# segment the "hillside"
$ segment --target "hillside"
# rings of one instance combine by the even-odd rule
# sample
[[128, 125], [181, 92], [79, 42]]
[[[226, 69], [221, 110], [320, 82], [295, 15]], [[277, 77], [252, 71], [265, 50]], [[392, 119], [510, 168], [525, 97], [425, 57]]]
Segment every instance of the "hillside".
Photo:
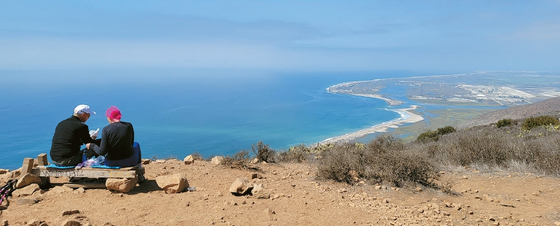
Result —
[[[59, 184], [48, 189], [31, 192], [22, 190], [10, 198], [9, 208], [1, 210], [0, 225], [204, 225], [420, 225], [552, 225], [560, 220], [560, 184], [558, 179], [526, 173], [505, 173], [489, 174], [468, 168], [453, 172], [439, 172], [447, 179], [454, 182], [455, 195], [424, 188], [409, 189], [380, 185], [359, 184], [354, 186], [343, 183], [319, 180], [315, 176], [314, 164], [303, 163], [291, 164], [255, 164], [261, 171], [249, 171], [214, 165], [208, 161], [197, 161], [189, 166], [178, 160], [157, 160], [145, 165], [147, 181], [126, 194], [111, 192], [105, 189], [72, 189]], [[254, 172], [258, 178], [250, 179], [252, 183], [261, 184], [271, 193], [270, 199], [261, 199], [250, 195], [234, 196], [227, 190], [237, 177], [250, 177]], [[167, 195], [155, 182], [155, 177], [178, 173], [187, 174], [189, 185], [195, 190]], [[0, 180], [4, 184], [7, 174], [2, 174]], [[58, 182], [64, 182], [64, 178], [58, 178]]]
[[466, 123], [461, 124], [458, 128], [462, 129], [482, 125], [487, 125], [492, 123], [496, 123], [498, 120], [505, 119], [512, 119], [514, 120], [526, 118], [533, 116], [546, 115], [560, 115], [560, 97], [556, 97], [550, 99], [544, 100], [536, 103], [518, 106], [511, 107], [504, 109], [493, 111], [476, 117]]

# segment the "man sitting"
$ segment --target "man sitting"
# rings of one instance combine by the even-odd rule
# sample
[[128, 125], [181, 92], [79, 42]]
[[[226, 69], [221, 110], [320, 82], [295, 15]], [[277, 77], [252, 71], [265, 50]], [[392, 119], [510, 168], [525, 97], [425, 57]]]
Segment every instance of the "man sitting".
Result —
[[[78, 105], [74, 110], [74, 114], [70, 117], [58, 123], [53, 136], [50, 154], [53, 164], [60, 166], [75, 166], [82, 162], [85, 150], [80, 150], [81, 145], [84, 144], [95, 143], [96, 136], [90, 137], [88, 126], [84, 123], [88, 120], [91, 115], [97, 114], [92, 111], [88, 105]], [[94, 156], [94, 152], [86, 153], [86, 157]]]

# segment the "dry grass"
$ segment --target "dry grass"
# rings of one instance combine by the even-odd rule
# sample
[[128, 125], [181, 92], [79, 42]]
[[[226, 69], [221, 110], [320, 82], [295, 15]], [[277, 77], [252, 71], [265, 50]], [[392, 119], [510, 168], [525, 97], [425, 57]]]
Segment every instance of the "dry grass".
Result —
[[532, 171], [553, 176], [560, 176], [560, 132], [557, 127], [551, 126], [542, 126], [527, 130], [520, 125], [514, 125], [506, 127], [486, 126], [467, 129], [443, 136], [436, 142], [430, 142], [422, 145], [431, 158], [435, 160], [438, 164], [449, 163], [460, 166], [469, 166], [473, 165], [484, 166], [489, 169], [494, 168], [499, 168], [507, 170], [516, 171], [522, 169], [528, 171]]
[[426, 154], [412, 150], [406, 149], [407, 145], [403, 144], [400, 140], [391, 136], [380, 136], [366, 145], [358, 143], [352, 144], [337, 145], [321, 153], [317, 163], [317, 175], [322, 178], [334, 180], [349, 183], [354, 183], [360, 180], [364, 180], [371, 184], [378, 183], [388, 183], [400, 187], [410, 184], [419, 184], [431, 187], [435, 187], [432, 181], [438, 177], [438, 169], [434, 162], [430, 160]]
[[[419, 185], [438, 189], [447, 193], [453, 193], [452, 189], [455, 182], [441, 176], [438, 172], [443, 169], [461, 169], [465, 167], [477, 168], [485, 172], [507, 171], [514, 172], [532, 172], [545, 175], [560, 176], [560, 133], [558, 126], [548, 125], [535, 127], [528, 131], [521, 123], [514, 122], [499, 128], [495, 125], [479, 126], [458, 131], [451, 127], [446, 127], [439, 129], [437, 139], [425, 139], [409, 143], [405, 143], [399, 138], [389, 135], [383, 135], [366, 144], [356, 143], [321, 145], [310, 147], [302, 145], [291, 148], [287, 151], [281, 152], [274, 151], [261, 141], [252, 147], [252, 151], [258, 160], [268, 162], [308, 162], [315, 165], [317, 170], [316, 174], [320, 178], [353, 184], [362, 181], [372, 184], [391, 184], [398, 187]], [[253, 169], [249, 164], [251, 156], [248, 151], [241, 151], [232, 156], [226, 156], [223, 164], [232, 168]]]

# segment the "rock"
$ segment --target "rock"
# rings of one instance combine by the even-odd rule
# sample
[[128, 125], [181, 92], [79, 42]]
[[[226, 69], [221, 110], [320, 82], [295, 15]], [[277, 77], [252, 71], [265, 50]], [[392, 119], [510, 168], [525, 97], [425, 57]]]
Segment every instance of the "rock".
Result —
[[17, 199], [16, 202], [17, 205], [30, 205], [34, 204], [38, 202], [39, 201], [35, 199], [19, 198], [21, 199]]
[[68, 211], [64, 211], [62, 214], [62, 216], [71, 215], [80, 213], [80, 211], [78, 210], [66, 210]]
[[273, 210], [269, 208], [265, 208], [263, 212], [268, 215], [276, 214], [277, 213]]
[[65, 186], [57, 186], [53, 188], [49, 191], [59, 194], [61, 194], [71, 192], [73, 192], [73, 189], [69, 187]]
[[186, 175], [179, 173], [177, 174], [161, 176], [156, 177], [156, 181], [159, 187], [169, 194], [170, 193], [178, 193], [184, 191], [187, 187], [188, 189], [189, 185]]
[[37, 184], [41, 184], [41, 179], [40, 177], [33, 174], [28, 173], [19, 178], [17, 183], [15, 187], [16, 189], [24, 187], [33, 183]]
[[270, 198], [270, 192], [266, 189], [264, 188], [262, 184], [257, 184], [259, 185], [255, 185], [251, 191], [251, 192], [253, 196], [254, 197], [258, 199], [266, 199]]
[[253, 188], [253, 184], [251, 184], [247, 178], [243, 177], [244, 178], [237, 178], [232, 184], [229, 189], [230, 192], [235, 195], [244, 195], [250, 193]]
[[108, 178], [105, 184], [108, 190], [121, 192], [125, 193], [130, 191], [131, 190], [136, 186], [137, 182], [137, 178]]
[[9, 172], [9, 170], [5, 169], [0, 169], [0, 174], [5, 174]]
[[191, 155], [189, 155], [184, 158], [184, 162], [186, 165], [190, 165], [190, 164], [194, 163], [195, 160], [193, 156]]
[[354, 181], [355, 182], [359, 181], [359, 175], [356, 171], [352, 170], [351, 170], [348, 172], [350, 176], [351, 176]]
[[46, 223], [40, 220], [36, 219], [33, 219], [27, 223], [26, 226], [41, 226], [46, 225]]
[[9, 224], [8, 220], [3, 220], [1, 225], [4, 226], [8, 226]]
[[16, 197], [23, 197], [32, 195], [35, 191], [40, 190], [40, 188], [38, 184], [31, 184], [27, 186], [13, 191], [12, 195]]
[[69, 219], [65, 220], [62, 224], [62, 226], [81, 226], [83, 225], [79, 220], [75, 219]]
[[79, 194], [81, 194], [85, 193], [85, 189], [81, 187], [79, 189], [78, 187], [75, 191], [74, 189], [74, 193]]
[[252, 178], [250, 179], [254, 179], [258, 178], [258, 174], [256, 173], [251, 173], [250, 177]]
[[152, 161], [149, 159], [142, 159], [142, 164], [145, 165], [150, 163]]
[[10, 178], [16, 178], [20, 176], [21, 174], [21, 168], [10, 172]]
[[255, 164], [259, 162], [259, 159], [257, 158], [255, 158], [250, 161], [251, 164]]
[[216, 165], [221, 165], [224, 159], [222, 156], [216, 156], [214, 157], [213, 157], [211, 161], [213, 165], [218, 166]]

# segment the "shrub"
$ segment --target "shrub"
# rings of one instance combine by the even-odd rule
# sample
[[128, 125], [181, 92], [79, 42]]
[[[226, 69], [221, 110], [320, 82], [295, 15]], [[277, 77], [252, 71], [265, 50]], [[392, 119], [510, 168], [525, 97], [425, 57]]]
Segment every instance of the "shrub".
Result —
[[424, 154], [408, 150], [401, 140], [391, 136], [380, 136], [366, 145], [347, 144], [337, 145], [330, 149], [325, 150], [318, 159], [317, 168], [319, 177], [352, 184], [356, 182], [360, 179], [364, 179], [371, 183], [390, 183], [396, 186], [403, 186], [409, 183], [416, 183], [428, 186], [434, 187], [431, 181], [438, 176], [435, 164]]
[[497, 127], [499, 128], [507, 126], [510, 126], [512, 123], [513, 122], [512, 119], [501, 119], [503, 120], [499, 120], [496, 124]]
[[195, 152], [191, 154], [194, 160], [204, 160], [204, 159], [201, 153], [195, 151]]
[[232, 168], [245, 169], [250, 169], [249, 165], [250, 159], [249, 152], [243, 150], [236, 153], [232, 156], [225, 156], [222, 162], [222, 165], [227, 166]]
[[550, 116], [539, 116], [537, 117], [532, 117], [525, 119], [524, 124], [523, 122], [522, 129], [525, 130], [530, 130], [533, 128], [541, 126], [547, 126], [551, 125], [555, 126], [560, 124], [560, 122], [557, 118]]
[[303, 162], [308, 160], [311, 155], [312, 157], [312, 150], [304, 145], [298, 145], [300, 146], [295, 146], [290, 148], [288, 151], [282, 152], [278, 152], [277, 157], [278, 158], [280, 162]]
[[275, 162], [276, 153], [277, 152], [268, 147], [268, 144], [265, 145], [262, 141], [260, 141], [255, 145], [256, 144], [251, 145], [251, 149], [252, 151], [256, 156], [256, 157], [259, 161], [263, 161], [268, 163], [272, 163]]
[[456, 130], [454, 127], [450, 126], [447, 126], [439, 128], [435, 131], [430, 131], [432, 130], [423, 133], [418, 136], [416, 140], [418, 142], [425, 143], [433, 141], [438, 141], [440, 136], [451, 133], [456, 132]]
[[423, 143], [425, 143], [433, 141], [438, 141], [439, 138], [438, 133], [437, 131], [428, 131], [423, 133], [422, 133], [417, 137], [416, 141]]
[[457, 153], [453, 154], [453, 159], [462, 166], [466, 166], [472, 164], [483, 164], [491, 166], [502, 166], [512, 157], [511, 152], [508, 151], [506, 147], [509, 140], [500, 133], [496, 133], [481, 131], [469, 131], [458, 137], [455, 143]]
[[454, 127], [450, 126], [444, 126], [446, 127], [438, 128], [437, 130], [437, 134], [440, 135], [444, 135], [450, 133], [456, 132], [456, 129]]

